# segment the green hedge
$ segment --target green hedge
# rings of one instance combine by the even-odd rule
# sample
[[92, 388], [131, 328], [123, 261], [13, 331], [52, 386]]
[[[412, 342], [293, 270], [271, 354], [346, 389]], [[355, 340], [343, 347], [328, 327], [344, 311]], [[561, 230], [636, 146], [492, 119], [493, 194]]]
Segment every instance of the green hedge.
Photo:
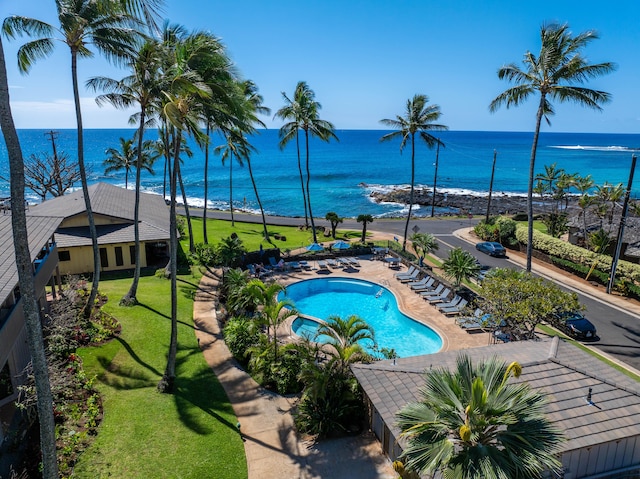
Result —
[[[586, 265], [592, 265], [597, 261], [597, 270], [606, 274], [611, 270], [612, 258], [606, 255], [596, 253], [534, 230], [533, 233], [533, 248], [548, 255], [570, 261], [577, 264]], [[640, 281], [640, 265], [621, 260], [617, 264], [616, 275], [619, 279], [634, 282]], [[524, 225], [518, 225], [516, 232], [516, 237], [520, 243], [527, 245], [527, 227]]]

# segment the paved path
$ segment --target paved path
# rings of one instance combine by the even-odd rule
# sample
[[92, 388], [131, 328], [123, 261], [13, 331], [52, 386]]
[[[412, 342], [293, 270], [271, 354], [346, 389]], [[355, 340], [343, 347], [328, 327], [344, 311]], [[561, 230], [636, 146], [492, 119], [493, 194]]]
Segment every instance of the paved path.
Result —
[[[237, 366], [222, 339], [215, 308], [218, 278], [208, 273], [202, 279], [194, 307], [194, 319], [198, 339], [205, 358], [222, 384], [238, 418], [244, 436], [249, 479], [289, 478], [294, 479], [339, 478], [360, 479], [389, 479], [398, 477], [391, 468], [388, 459], [382, 453], [377, 439], [371, 434], [321, 442], [316, 444], [300, 440], [295, 433], [291, 412], [296, 399], [285, 398], [262, 389], [247, 373]], [[562, 271], [534, 260], [533, 272], [575, 289], [609, 304], [614, 308], [640, 316], [640, 306], [638, 302], [617, 296], [607, 295], [602, 288], [597, 288]], [[449, 329], [447, 323], [437, 324], [437, 320], [430, 316], [429, 323], [444, 337], [446, 346], [454, 344], [458, 347], [472, 347], [486, 342], [485, 338], [458, 337], [455, 328]], [[459, 220], [459, 229], [454, 234], [461, 239], [474, 243], [476, 241], [466, 220]], [[385, 222], [383, 236], [391, 239], [396, 230], [403, 227], [402, 222]], [[270, 218], [269, 222], [275, 224], [300, 224], [300, 218]], [[510, 254], [510, 261], [523, 267], [525, 260], [523, 255]], [[403, 299], [403, 293], [399, 291], [399, 303], [410, 308], [411, 294]], [[248, 221], [253, 215], [242, 215], [237, 221]], [[209, 216], [223, 217], [224, 213]], [[433, 229], [434, 223], [430, 223], [429, 229]]]
[[219, 279], [214, 272], [203, 276], [194, 306], [194, 320], [197, 338], [205, 359], [213, 370], [226, 392], [237, 416], [245, 440], [244, 444], [248, 468], [248, 479], [317, 479], [321, 478], [378, 479], [391, 479], [396, 477], [387, 458], [383, 455], [377, 439], [371, 434], [314, 443], [299, 440], [295, 432], [291, 411], [296, 400], [277, 395], [262, 388], [243, 370], [237, 366], [222, 338], [215, 308], [216, 294]]

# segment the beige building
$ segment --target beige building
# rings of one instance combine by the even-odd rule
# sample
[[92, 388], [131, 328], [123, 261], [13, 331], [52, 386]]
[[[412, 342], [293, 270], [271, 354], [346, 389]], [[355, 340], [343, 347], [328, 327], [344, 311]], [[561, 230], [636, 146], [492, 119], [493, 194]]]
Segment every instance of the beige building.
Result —
[[[5, 428], [9, 425], [13, 415], [14, 408], [13, 404], [17, 397], [17, 386], [23, 382], [23, 373], [31, 358], [28, 346], [24, 317], [23, 304], [21, 297], [15, 258], [13, 233], [10, 214], [1, 214], [0, 219], [0, 394], [0, 443], [2, 443]], [[57, 272], [58, 256], [54, 234], [62, 219], [58, 217], [27, 217], [27, 224], [29, 247], [33, 268], [37, 301], [42, 313], [47, 311], [46, 285], [50, 285], [54, 291], [54, 279], [60, 277]]]
[[[97, 231], [100, 249], [101, 271], [111, 271], [129, 269], [135, 267], [134, 244], [134, 216], [135, 192], [105, 183], [97, 183], [88, 188]], [[60, 271], [62, 275], [89, 273], [93, 272], [93, 251], [82, 189], [73, 193], [49, 200], [30, 209], [29, 215], [43, 217], [62, 217], [63, 219], [56, 233]], [[139, 229], [141, 249], [141, 267], [164, 264], [168, 260], [169, 229], [169, 211], [162, 197], [158, 195], [140, 193]]]

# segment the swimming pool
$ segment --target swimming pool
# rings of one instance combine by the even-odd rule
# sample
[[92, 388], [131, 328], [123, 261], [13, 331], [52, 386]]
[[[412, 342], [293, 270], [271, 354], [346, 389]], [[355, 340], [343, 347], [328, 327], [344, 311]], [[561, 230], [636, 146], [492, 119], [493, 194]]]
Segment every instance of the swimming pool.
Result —
[[[388, 289], [368, 281], [346, 278], [319, 278], [294, 283], [286, 287], [286, 294], [280, 293], [282, 297], [286, 297], [294, 302], [297, 310], [302, 314], [325, 320], [330, 316], [337, 315], [345, 319], [352, 315], [357, 315], [366, 321], [374, 330], [378, 348], [393, 348], [400, 358], [438, 352], [443, 344], [442, 339], [434, 330], [422, 324], [399, 311], [395, 297]], [[294, 333], [313, 338], [318, 328], [318, 322], [305, 318], [296, 318], [292, 327]]]

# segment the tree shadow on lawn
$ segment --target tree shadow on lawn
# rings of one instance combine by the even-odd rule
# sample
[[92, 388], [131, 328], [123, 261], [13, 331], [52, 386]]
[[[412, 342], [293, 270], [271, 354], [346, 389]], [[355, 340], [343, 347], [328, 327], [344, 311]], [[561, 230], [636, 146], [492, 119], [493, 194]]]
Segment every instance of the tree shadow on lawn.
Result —
[[[155, 309], [150, 306], [147, 305], [139, 302], [137, 305], [165, 319], [170, 320], [171, 320], [170, 316]], [[177, 323], [192, 329], [195, 329], [194, 325], [178, 320]]]
[[128, 342], [120, 337], [117, 337], [113, 340], [119, 342], [135, 363], [143, 368], [140, 368], [134, 365], [122, 364], [124, 361], [118, 361], [117, 357], [110, 359], [101, 355], [96, 359], [102, 368], [103, 372], [97, 376], [98, 381], [108, 386], [119, 390], [138, 389], [155, 386], [162, 375], [162, 373], [141, 358], [131, 347]]
[[[203, 420], [201, 412], [205, 413], [220, 424], [232, 430], [237, 431], [236, 423], [231, 422], [227, 417], [234, 418], [235, 416], [233, 409], [222, 387], [213, 373], [208, 366], [204, 365], [194, 372], [190, 377], [177, 373], [174, 392], [175, 402], [180, 419], [186, 427], [199, 434], [206, 435], [216, 430], [208, 420]], [[181, 359], [175, 368], [180, 372], [180, 364], [185, 363], [184, 359]]]
[[[180, 420], [186, 427], [198, 434], [203, 435], [213, 433], [216, 429], [208, 420], [204, 420], [200, 410], [229, 429], [237, 431], [236, 424], [224, 417], [225, 414], [234, 417], [234, 411], [222, 387], [213, 373], [207, 365], [197, 365], [195, 371], [190, 374], [194, 370], [193, 361], [190, 357], [194, 355], [202, 355], [199, 347], [182, 347], [178, 345], [176, 364], [176, 378], [173, 395]], [[102, 373], [98, 375], [98, 382], [117, 390], [122, 391], [148, 388], [150, 394], [157, 394], [155, 389], [163, 373], [141, 359], [130, 346], [127, 342], [120, 338], [116, 338], [139, 367], [126, 361], [110, 360], [104, 356], [96, 358], [103, 369]]]

